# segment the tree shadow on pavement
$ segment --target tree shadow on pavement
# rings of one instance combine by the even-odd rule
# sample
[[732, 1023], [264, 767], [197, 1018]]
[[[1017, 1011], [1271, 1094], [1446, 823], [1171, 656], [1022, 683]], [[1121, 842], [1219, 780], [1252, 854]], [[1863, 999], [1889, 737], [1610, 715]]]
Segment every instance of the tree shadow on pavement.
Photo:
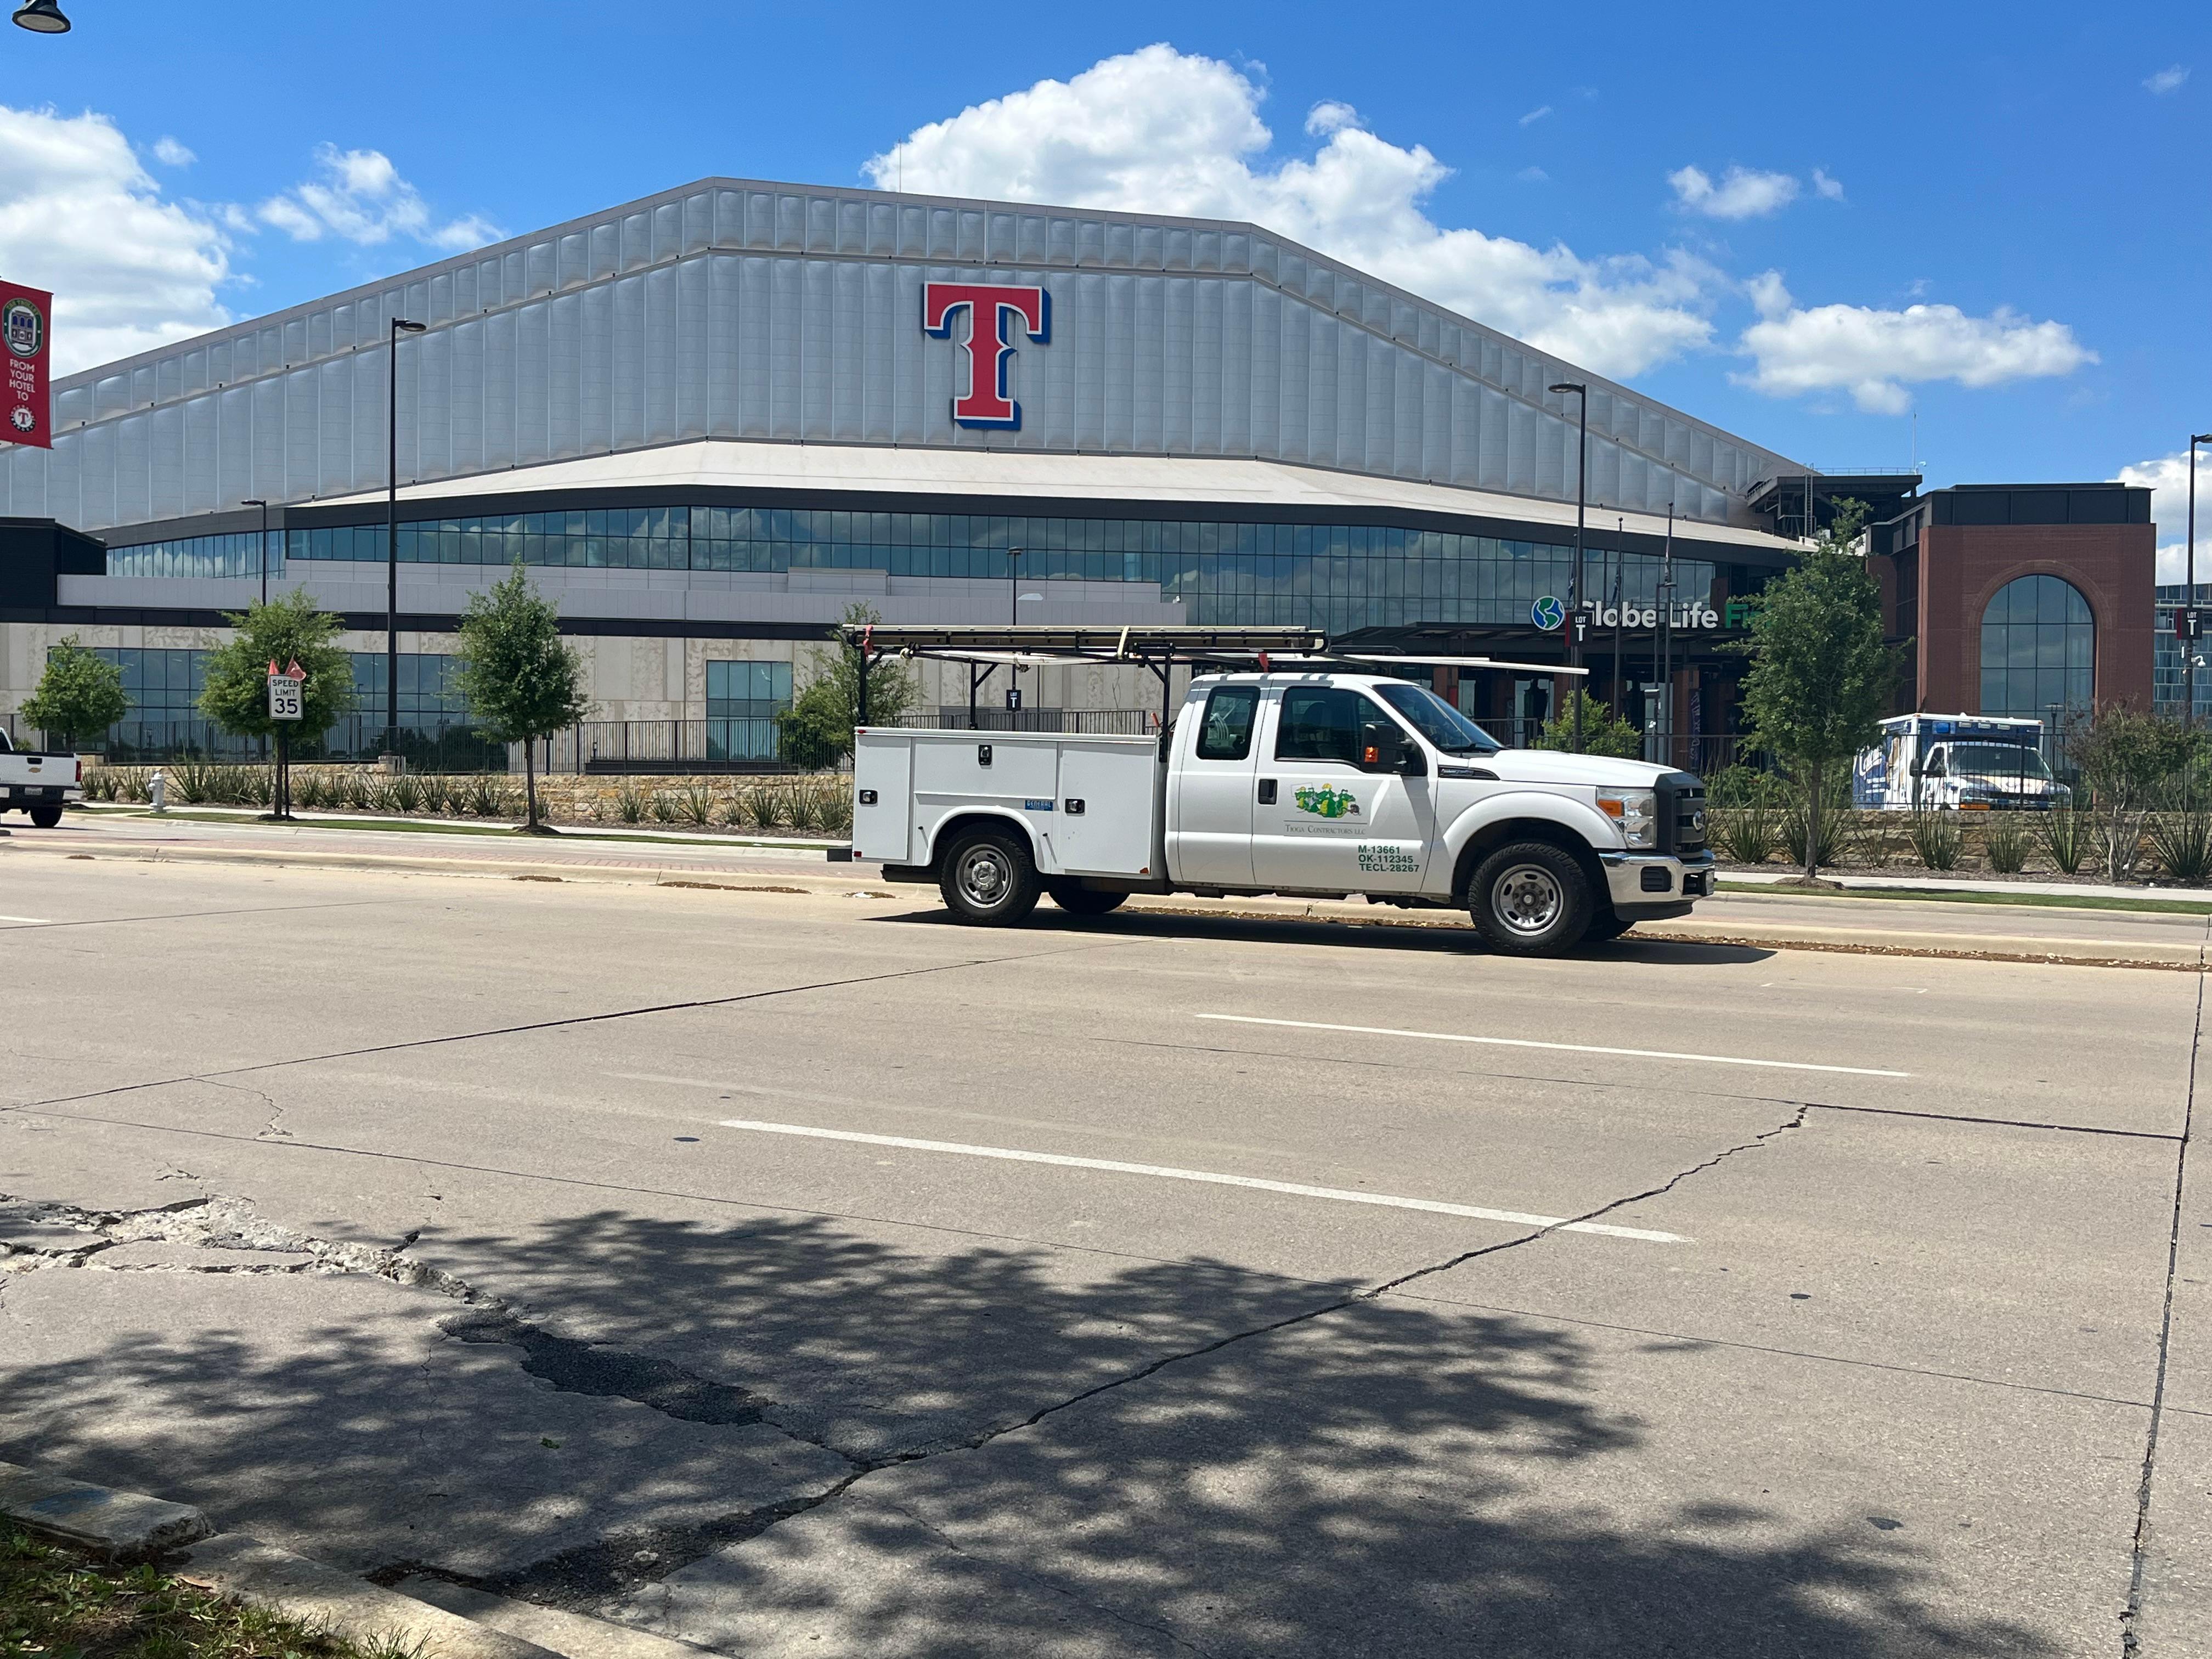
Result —
[[[1606, 1349], [1542, 1322], [1394, 1299], [1343, 1302], [1353, 1287], [1264, 1277], [1227, 1266], [964, 1242], [931, 1255], [818, 1218], [723, 1226], [601, 1212], [513, 1233], [428, 1240], [415, 1252], [510, 1306], [538, 1338], [480, 1326], [467, 1342], [446, 1328], [475, 1315], [447, 1297], [356, 1276], [171, 1274], [185, 1296], [139, 1294], [123, 1330], [95, 1304], [161, 1275], [62, 1268], [16, 1279], [6, 1310], [28, 1338], [0, 1352], [0, 1455], [202, 1504], [222, 1523], [362, 1565], [414, 1561], [568, 1606], [605, 1603], [726, 1650], [942, 1656], [1192, 1652], [1247, 1655], [2008, 1656], [2058, 1652], [2026, 1626], [1954, 1611], [1961, 1590], [1920, 1547], [1852, 1514], [1810, 1517], [1739, 1500], [1742, 1475], [1656, 1447], [1633, 1406], [1650, 1382], [1633, 1346]], [[1710, 1445], [1725, 1446], [1729, 1407], [1717, 1401]], [[720, 1389], [714, 1413], [670, 1406]], [[598, 1344], [584, 1364], [545, 1343]]]

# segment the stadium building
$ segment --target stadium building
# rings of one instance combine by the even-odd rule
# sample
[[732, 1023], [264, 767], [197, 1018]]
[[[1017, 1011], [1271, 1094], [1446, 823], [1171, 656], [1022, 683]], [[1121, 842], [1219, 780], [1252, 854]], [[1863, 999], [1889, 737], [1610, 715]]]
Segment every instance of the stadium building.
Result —
[[[118, 656], [136, 708], [106, 745], [118, 757], [212, 741], [192, 706], [222, 618], [263, 591], [301, 586], [347, 619], [363, 712], [331, 736], [332, 753], [374, 753], [383, 722], [388, 456], [396, 451], [401, 718], [411, 750], [452, 744], [465, 717], [448, 687], [453, 623], [471, 592], [522, 559], [588, 656], [599, 720], [573, 736], [567, 756], [760, 761], [829, 624], [859, 604], [890, 623], [1297, 623], [1423, 649], [1565, 662], [1558, 605], [1571, 591], [1579, 446], [1588, 416], [1583, 594], [1626, 613], [1589, 641], [1594, 688], [1643, 723], [1673, 725], [1686, 764], [1733, 726], [1739, 600], [1787, 564], [1822, 505], [1842, 493], [1908, 497], [1917, 478], [1833, 478], [1253, 226], [719, 179], [705, 181], [54, 382], [52, 449], [0, 447], [0, 713], [29, 695], [52, 643], [68, 635]], [[1158, 694], [1138, 670], [1030, 670], [1019, 678], [1023, 724], [1142, 722]], [[1439, 673], [1439, 689], [1501, 727], [1540, 719], [1555, 694], [1549, 675]], [[959, 667], [921, 666], [924, 714], [964, 720], [973, 690]], [[1655, 626], [1669, 538], [1674, 557], [1665, 690]], [[982, 694], [1005, 721], [1004, 678]]]

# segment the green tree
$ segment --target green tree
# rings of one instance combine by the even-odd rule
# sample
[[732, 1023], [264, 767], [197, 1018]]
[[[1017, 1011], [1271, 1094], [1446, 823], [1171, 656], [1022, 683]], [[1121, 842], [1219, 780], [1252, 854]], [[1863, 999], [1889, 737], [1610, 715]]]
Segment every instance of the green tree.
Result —
[[1579, 686], [1567, 696], [1565, 709], [1546, 722], [1532, 748], [1565, 751], [1574, 748], [1576, 730], [1578, 722], [1583, 753], [1635, 759], [1643, 753], [1644, 733], [1602, 700], [1589, 699]]
[[2139, 863], [2142, 835], [2151, 810], [2187, 797], [2197, 787], [2207, 760], [2207, 734], [2180, 721], [2117, 705], [2071, 722], [2066, 752], [2088, 795], [2099, 839], [2103, 842], [2106, 874], [2116, 882], [2130, 878]]
[[52, 647], [37, 690], [21, 705], [20, 714], [30, 725], [70, 746], [78, 739], [99, 735], [126, 716], [130, 705], [118, 666], [83, 647], [73, 635]]
[[[852, 750], [860, 708], [861, 653], [842, 643], [812, 652], [809, 665], [809, 681], [789, 709], [778, 717], [782, 757], [805, 770], [830, 767]], [[868, 717], [871, 726], [896, 725], [906, 717], [917, 698], [918, 690], [912, 677], [895, 661], [878, 656], [867, 669]], [[856, 603], [840, 618], [842, 628], [864, 626], [881, 620], [870, 607]]]
[[1839, 501], [1835, 520], [1799, 565], [1772, 581], [1754, 602], [1746, 650], [1753, 659], [1742, 690], [1742, 711], [1758, 744], [1777, 756], [1804, 791], [1809, 827], [1805, 840], [1805, 876], [1810, 880], [1819, 865], [1821, 814], [1832, 794], [1831, 782], [1859, 751], [1875, 742], [1903, 665], [1903, 647], [1891, 647], [1884, 640], [1879, 588], [1855, 545], [1866, 511], [1863, 503]]
[[[234, 733], [273, 738], [272, 817], [290, 817], [290, 760], [293, 744], [319, 739], [355, 703], [350, 655], [336, 643], [343, 624], [338, 616], [319, 610], [302, 588], [225, 617], [234, 636], [210, 656], [198, 707], [212, 722]], [[301, 720], [271, 720], [268, 708], [268, 670], [272, 662], [280, 672], [295, 662], [303, 672]]]
[[495, 741], [523, 744], [527, 811], [525, 833], [544, 833], [536, 788], [534, 744], [590, 714], [582, 657], [559, 633], [556, 605], [537, 593], [519, 559], [508, 578], [471, 597], [459, 624], [458, 685], [483, 733]]

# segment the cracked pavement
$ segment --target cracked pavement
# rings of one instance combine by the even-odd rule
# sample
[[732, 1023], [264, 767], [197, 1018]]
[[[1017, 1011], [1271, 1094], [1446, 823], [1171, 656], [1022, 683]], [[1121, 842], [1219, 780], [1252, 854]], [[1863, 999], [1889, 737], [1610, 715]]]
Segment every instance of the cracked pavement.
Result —
[[[0, 1109], [0, 1456], [202, 1504], [218, 1521], [389, 1582], [418, 1571], [621, 1620], [732, 1654], [1018, 1655], [2059, 1655], [2212, 1650], [2212, 1209], [2185, 1174], [2200, 981], [2179, 974], [1634, 944], [1565, 963], [1504, 963], [1419, 933], [1257, 922], [1039, 922], [1004, 934], [952, 928], [924, 901], [14, 860], [8, 909], [68, 928], [69, 950], [42, 951], [39, 925], [0, 929], [21, 987]], [[313, 967], [282, 1007], [257, 998], [246, 969], [276, 946]], [[1534, 1223], [1328, 1199], [1329, 1189], [1555, 1219]], [[1474, 1049], [1389, 1033], [1505, 1034], [1553, 1048]], [[1199, 1022], [1199, 1012], [1389, 1029], [1374, 1033]], [[1786, 1061], [1802, 1072], [1621, 1054], [1634, 1048]], [[1149, 1168], [1279, 1183], [1273, 1191], [1147, 1176]]]

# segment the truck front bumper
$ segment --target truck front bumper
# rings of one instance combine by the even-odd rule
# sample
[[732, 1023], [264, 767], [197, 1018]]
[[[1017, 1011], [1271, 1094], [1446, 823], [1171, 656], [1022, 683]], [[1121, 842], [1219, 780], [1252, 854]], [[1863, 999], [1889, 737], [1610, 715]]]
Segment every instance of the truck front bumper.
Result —
[[1686, 859], [1667, 854], [1601, 851], [1598, 855], [1607, 878], [1609, 900], [1617, 915], [1650, 919], [1686, 914], [1693, 899], [1711, 896], [1716, 890], [1717, 861], [1709, 850]]

